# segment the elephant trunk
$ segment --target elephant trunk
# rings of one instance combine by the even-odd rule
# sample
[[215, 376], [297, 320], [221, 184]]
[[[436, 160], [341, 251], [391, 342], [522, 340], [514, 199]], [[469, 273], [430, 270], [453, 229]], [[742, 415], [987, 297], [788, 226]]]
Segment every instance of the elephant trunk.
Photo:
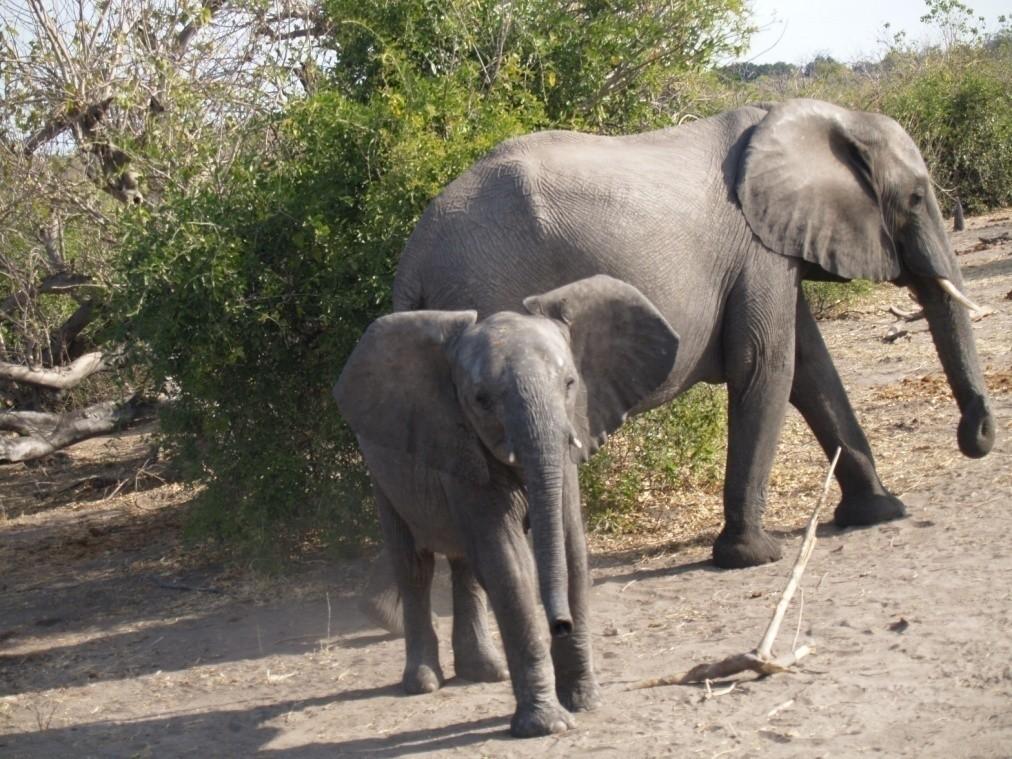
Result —
[[[961, 452], [967, 457], [980, 458], [989, 453], [994, 443], [995, 421], [990, 409], [972, 331], [971, 323], [966, 307], [931, 277], [915, 277], [911, 284], [924, 309], [934, 343], [948, 381], [961, 413], [957, 436]], [[962, 284], [958, 281], [954, 284], [958, 287]]]
[[568, 575], [563, 516], [563, 493], [564, 471], [568, 455], [568, 446], [561, 430], [569, 428], [542, 419], [538, 424], [523, 424], [524, 429], [515, 433], [527, 493], [528, 515], [534, 543], [534, 555], [538, 576], [540, 593], [552, 638], [567, 637], [573, 631], [573, 621], [569, 606]]

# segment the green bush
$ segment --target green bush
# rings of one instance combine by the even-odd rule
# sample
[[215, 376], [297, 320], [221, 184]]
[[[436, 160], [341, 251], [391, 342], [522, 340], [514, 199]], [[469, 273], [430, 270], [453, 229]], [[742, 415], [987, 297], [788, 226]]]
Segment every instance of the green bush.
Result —
[[[509, 6], [491, 1], [458, 4], [459, 13], [445, 14], [426, 0], [399, 3], [329, 3], [335, 26], [333, 45], [341, 59], [323, 88], [262, 126], [258, 152], [241, 152], [230, 170], [201, 192], [167, 197], [157, 210], [136, 212], [112, 305], [130, 327], [120, 338], [138, 347], [135, 359], [158, 381], [170, 377], [181, 392], [162, 427], [182, 472], [203, 484], [191, 532], [219, 538], [263, 556], [311, 541], [352, 548], [373, 530], [367, 483], [352, 437], [340, 420], [329, 392], [347, 355], [370, 321], [389, 309], [390, 286], [399, 251], [428, 200], [480, 155], [508, 136], [556, 124], [610, 126], [646, 121], [651, 97], [667, 75], [698, 65], [721, 49], [721, 33], [740, 11], [739, 0], [712, 0], [695, 6], [697, 26], [684, 36], [685, 45], [707, 44], [667, 58], [655, 56], [663, 26], [684, 20], [663, 2], [638, 25], [632, 10], [643, 3], [585, 4], [575, 11], [546, 1]], [[574, 44], [582, 51], [578, 60], [568, 54]]]
[[615, 533], [634, 531], [644, 509], [663, 499], [673, 491], [690, 487], [709, 488], [722, 481], [726, 439], [726, 390], [722, 387], [697, 385], [672, 403], [634, 418], [627, 422], [591, 460], [582, 466], [580, 476], [582, 496], [591, 529]]
[[155, 215], [138, 215], [122, 277], [120, 310], [129, 314], [131, 334], [146, 348], [142, 358], [159, 377], [172, 377], [182, 394], [164, 420], [164, 431], [189, 477], [206, 482], [198, 503], [196, 531], [247, 544], [255, 550], [291, 543], [310, 524], [330, 526], [329, 542], [353, 546], [372, 528], [371, 514], [362, 505], [367, 484], [354, 453], [355, 442], [341, 422], [329, 392], [347, 355], [368, 323], [389, 307], [390, 283], [400, 247], [425, 202], [442, 184], [495, 143], [528, 127], [539, 114], [495, 103], [450, 126], [444, 114], [461, 113], [461, 92], [451, 87], [415, 87], [414, 100], [383, 92], [364, 105], [328, 92], [294, 106], [272, 126], [285, 148], [272, 159], [238, 161], [224, 194], [208, 192], [170, 202]]
[[855, 280], [848, 282], [812, 281], [802, 282], [805, 297], [816, 319], [826, 319], [838, 316], [843, 312], [857, 304], [874, 291], [874, 283], [867, 280]]
[[1012, 41], [1006, 41], [990, 49], [974, 48], [955, 51], [944, 57], [935, 53], [907, 63], [916, 70], [902, 76], [902, 82], [884, 92], [880, 108], [901, 123], [917, 142], [937, 184], [962, 202], [967, 213], [976, 213], [1012, 204], [1012, 90], [1008, 87], [1012, 77]]

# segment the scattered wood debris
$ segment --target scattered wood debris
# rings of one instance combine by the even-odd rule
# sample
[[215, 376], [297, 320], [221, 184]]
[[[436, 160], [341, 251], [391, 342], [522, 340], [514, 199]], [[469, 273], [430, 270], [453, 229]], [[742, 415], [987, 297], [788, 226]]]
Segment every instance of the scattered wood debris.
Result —
[[773, 657], [772, 647], [791, 601], [798, 588], [806, 566], [814, 550], [819, 514], [825, 502], [841, 452], [838, 448], [828, 471], [821, 495], [809, 519], [803, 541], [786, 587], [776, 607], [772, 618], [758, 647], [752, 651], [733, 655], [719, 661], [700, 664], [684, 673], [651, 679], [632, 685], [628, 690], [633, 690], [681, 684], [705, 683], [710, 694], [710, 681], [722, 679], [747, 671], [755, 672], [761, 676], [787, 671], [794, 664], [813, 650], [809, 644], [803, 644], [783, 657]]

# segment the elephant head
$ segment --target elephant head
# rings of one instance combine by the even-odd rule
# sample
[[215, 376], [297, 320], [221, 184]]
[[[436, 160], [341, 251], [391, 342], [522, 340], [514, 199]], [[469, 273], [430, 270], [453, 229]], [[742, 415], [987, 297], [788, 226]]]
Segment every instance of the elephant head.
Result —
[[793, 100], [771, 106], [766, 117], [754, 127], [740, 164], [736, 190], [744, 215], [755, 235], [770, 251], [808, 261], [808, 274], [814, 278], [887, 280], [910, 286], [925, 310], [935, 346], [962, 415], [958, 430], [960, 451], [973, 458], [987, 455], [994, 442], [994, 427], [966, 309], [976, 308], [963, 293], [960, 269], [950, 245], [926, 165], [912, 140], [896, 122], [882, 115], [850, 111], [820, 101]]
[[496, 487], [502, 478], [491, 478], [496, 466], [514, 469], [525, 488], [542, 598], [553, 636], [567, 635], [573, 626], [568, 606], [568, 577], [562, 515], [565, 467], [584, 459], [625, 419], [627, 413], [662, 383], [673, 367], [678, 339], [660, 313], [634, 287], [606, 276], [595, 276], [524, 300], [527, 314], [500, 312], [478, 322], [475, 311], [405, 311], [382, 317], [372, 324], [352, 353], [333, 391], [341, 412], [361, 441], [411, 455], [417, 463], [482, 487]]

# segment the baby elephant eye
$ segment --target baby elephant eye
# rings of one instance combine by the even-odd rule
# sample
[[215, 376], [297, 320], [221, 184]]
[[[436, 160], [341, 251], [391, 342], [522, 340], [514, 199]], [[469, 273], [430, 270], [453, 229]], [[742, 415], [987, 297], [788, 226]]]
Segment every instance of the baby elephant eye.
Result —
[[571, 391], [575, 385], [576, 381], [574, 377], [567, 377], [565, 384], [567, 393]]

